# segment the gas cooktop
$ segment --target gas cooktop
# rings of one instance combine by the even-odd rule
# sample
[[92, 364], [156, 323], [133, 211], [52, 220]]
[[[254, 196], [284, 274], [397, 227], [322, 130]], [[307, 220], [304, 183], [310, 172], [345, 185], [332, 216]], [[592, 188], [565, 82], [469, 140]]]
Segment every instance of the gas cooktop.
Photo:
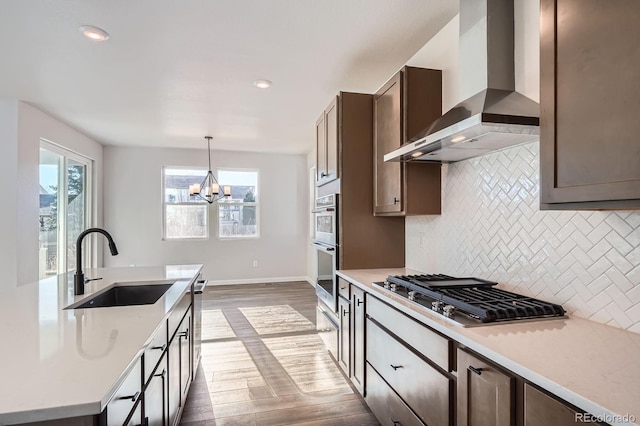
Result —
[[376, 282], [372, 283], [385, 290], [403, 297], [460, 326], [466, 327], [501, 323], [514, 321], [537, 320], [564, 317], [565, 312], [562, 306], [503, 290], [493, 287], [498, 283], [475, 278], [457, 278], [440, 274], [425, 274], [421, 275], [389, 276], [384, 282]]

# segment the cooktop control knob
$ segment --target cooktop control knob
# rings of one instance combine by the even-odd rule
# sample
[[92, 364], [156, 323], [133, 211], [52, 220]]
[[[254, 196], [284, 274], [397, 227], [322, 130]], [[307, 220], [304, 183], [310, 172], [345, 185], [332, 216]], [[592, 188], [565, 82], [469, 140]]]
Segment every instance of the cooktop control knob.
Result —
[[447, 305], [442, 308], [443, 313], [445, 317], [451, 318], [454, 316], [455, 312], [455, 307], [451, 305]]
[[409, 291], [408, 294], [408, 299], [412, 301], [414, 301], [416, 299], [417, 295], [416, 291]]
[[437, 312], [441, 311], [444, 304], [443, 302], [439, 301], [433, 301], [432, 304], [432, 310], [436, 311]]
[[388, 281], [384, 281], [383, 286], [385, 289], [389, 289], [390, 285]]
[[395, 283], [391, 283], [390, 286], [390, 291], [395, 292], [396, 290], [396, 285]]

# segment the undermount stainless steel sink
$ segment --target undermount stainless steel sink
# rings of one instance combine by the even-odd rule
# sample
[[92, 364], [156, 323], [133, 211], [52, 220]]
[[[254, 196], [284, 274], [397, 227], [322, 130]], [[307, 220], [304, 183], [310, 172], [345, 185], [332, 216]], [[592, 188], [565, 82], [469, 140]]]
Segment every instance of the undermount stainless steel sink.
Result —
[[161, 282], [155, 283], [151, 282], [136, 284], [131, 284], [117, 283], [101, 291], [89, 298], [84, 299], [65, 308], [66, 309], [81, 309], [122, 306], [143, 305], [154, 304], [165, 294], [174, 283], [175, 282]]

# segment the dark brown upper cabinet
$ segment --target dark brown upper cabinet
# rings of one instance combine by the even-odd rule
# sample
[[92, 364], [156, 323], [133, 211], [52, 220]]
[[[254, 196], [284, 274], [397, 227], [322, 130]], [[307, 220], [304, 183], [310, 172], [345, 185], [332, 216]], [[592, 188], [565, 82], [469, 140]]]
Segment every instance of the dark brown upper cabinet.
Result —
[[[340, 246], [338, 254], [338, 269], [354, 269], [396, 267], [403, 267], [405, 263], [405, 234], [403, 217], [375, 217], [370, 209], [373, 204], [373, 95], [345, 92], [341, 92], [323, 114], [323, 120], [328, 124], [315, 127], [334, 134], [336, 170], [331, 181], [327, 180], [317, 188], [317, 195], [322, 196], [334, 193], [339, 193], [338, 215], [339, 219], [338, 239]], [[318, 149], [317, 158], [321, 158], [322, 150]]]
[[541, 84], [540, 191], [541, 209], [559, 209], [564, 210], [640, 208], [640, 84], [637, 76], [640, 65], [640, 50], [637, 45], [640, 38], [640, 3], [636, 0], [618, 0], [614, 2], [605, 2], [598, 0], [541, 0]]
[[330, 104], [322, 114], [316, 123], [316, 147], [317, 151], [316, 162], [316, 185], [319, 186], [334, 180], [338, 178], [338, 99], [336, 96]]
[[440, 116], [442, 111], [442, 74], [440, 70], [404, 67], [385, 84], [374, 96], [374, 215], [379, 216], [395, 216], [441, 214], [441, 165], [436, 163], [416, 163], [384, 162], [383, 155], [398, 148]]

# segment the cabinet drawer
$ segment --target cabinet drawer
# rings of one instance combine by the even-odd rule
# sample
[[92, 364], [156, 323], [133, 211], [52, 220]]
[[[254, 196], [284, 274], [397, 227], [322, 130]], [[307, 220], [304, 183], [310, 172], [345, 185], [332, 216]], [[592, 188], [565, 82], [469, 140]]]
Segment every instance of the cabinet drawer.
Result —
[[370, 365], [366, 365], [367, 394], [365, 400], [367, 404], [382, 425], [391, 424], [405, 426], [423, 426], [423, 424], [407, 406], [402, 400], [387, 384], [376, 372]]
[[163, 321], [162, 325], [157, 331], [152, 340], [145, 349], [144, 354], [144, 379], [143, 383], [147, 383], [155, 367], [167, 348], [167, 321]]
[[191, 295], [187, 292], [184, 296], [179, 302], [169, 317], [168, 324], [168, 335], [169, 341], [172, 339], [180, 324], [184, 316], [191, 305]]
[[122, 426], [125, 422], [139, 399], [141, 394], [142, 385], [141, 381], [142, 375], [142, 363], [140, 357], [129, 373], [108, 404], [106, 409], [107, 419], [106, 426]]
[[367, 361], [398, 394], [426, 425], [450, 425], [450, 417], [453, 388], [453, 381], [436, 370], [369, 319], [367, 319]]
[[328, 350], [337, 360], [338, 356], [338, 327], [327, 313], [321, 306], [317, 306], [316, 315], [316, 327], [319, 336], [320, 336]]
[[452, 371], [451, 355], [452, 347], [452, 341], [438, 334], [374, 297], [368, 297], [367, 302], [366, 313], [384, 326], [419, 352], [446, 371]]
[[341, 296], [345, 298], [346, 299], [350, 299], [350, 283], [345, 280], [341, 278], [338, 278], [338, 288], [339, 296]]

